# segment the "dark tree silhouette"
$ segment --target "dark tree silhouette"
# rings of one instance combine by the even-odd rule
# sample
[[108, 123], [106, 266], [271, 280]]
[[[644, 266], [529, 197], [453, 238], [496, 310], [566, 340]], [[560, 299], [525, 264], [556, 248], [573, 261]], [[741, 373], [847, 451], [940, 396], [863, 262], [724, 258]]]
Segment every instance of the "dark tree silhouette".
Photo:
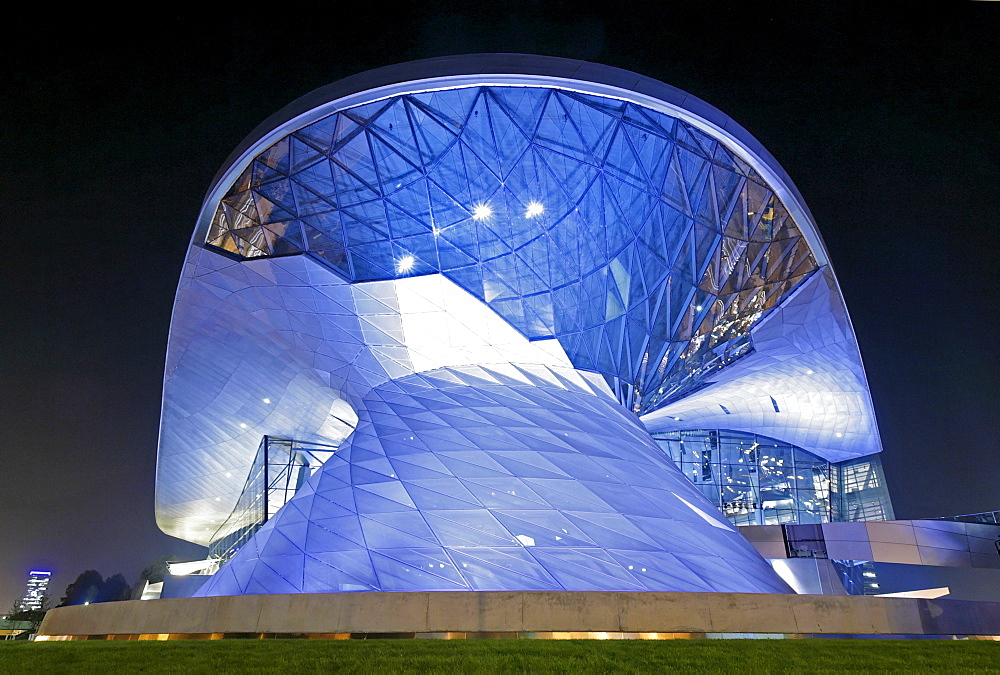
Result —
[[165, 576], [168, 572], [167, 562], [173, 558], [170, 556], [164, 556], [149, 564], [140, 574], [140, 580], [148, 581], [150, 583], [158, 583], [163, 581]]
[[123, 575], [119, 573], [104, 579], [98, 570], [87, 570], [79, 575], [77, 579], [68, 586], [59, 606], [76, 605], [103, 602], [126, 600], [130, 599], [131, 591], [130, 586]]
[[86, 570], [78, 576], [76, 580], [67, 587], [59, 606], [78, 605], [97, 602], [104, 585], [103, 577], [97, 570]]
[[123, 575], [119, 573], [104, 580], [102, 591], [98, 598], [97, 602], [103, 602], [129, 600], [131, 596], [131, 588]]

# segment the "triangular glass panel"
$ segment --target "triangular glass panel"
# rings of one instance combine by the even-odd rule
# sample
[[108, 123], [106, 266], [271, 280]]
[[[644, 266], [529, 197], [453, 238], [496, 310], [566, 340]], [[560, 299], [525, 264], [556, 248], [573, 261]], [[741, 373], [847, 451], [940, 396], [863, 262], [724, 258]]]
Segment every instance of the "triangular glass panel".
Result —
[[524, 130], [513, 121], [505, 109], [496, 99], [495, 89], [490, 89], [484, 99], [487, 104], [489, 119], [493, 135], [491, 141], [495, 150], [499, 167], [499, 173], [501, 177], [505, 177], [528, 148], [529, 140]]
[[421, 176], [422, 172], [418, 165], [414, 163], [420, 160], [416, 157], [406, 158], [380, 139], [377, 135], [369, 133], [369, 139], [383, 194], [392, 194], [404, 186], [410, 184]]
[[287, 176], [289, 172], [290, 162], [289, 151], [290, 145], [288, 136], [277, 142], [258, 155], [256, 160], [261, 163]]
[[615, 133], [607, 153], [604, 165], [604, 169], [619, 179], [646, 190], [648, 181], [644, 170], [630, 143], [624, 125], [620, 125]]
[[494, 87], [489, 90], [493, 96], [527, 138], [534, 138], [536, 128], [543, 109], [550, 94], [548, 90], [538, 87]]
[[538, 144], [580, 161], [595, 163], [600, 162], [592, 154], [590, 143], [582, 137], [578, 128], [570, 117], [569, 113], [560, 101], [558, 96], [553, 93], [549, 98], [546, 106], [539, 120], [533, 141]]
[[326, 157], [326, 153], [299, 139], [293, 134], [289, 139], [290, 150], [289, 173], [293, 174], [298, 172]]
[[408, 98], [408, 107], [423, 167], [431, 167], [452, 147], [458, 143], [457, 134], [444, 126], [427, 112], [425, 108]]
[[338, 115], [334, 114], [323, 118], [304, 127], [296, 131], [293, 135], [298, 139], [310, 145], [323, 153], [328, 153], [331, 148], [338, 120]]
[[292, 218], [297, 211], [289, 180], [280, 181], [260, 186], [257, 191], [253, 191], [259, 222], [264, 223], [279, 220], [286, 220]]
[[[299, 217], [310, 216], [319, 213], [328, 212], [335, 208], [334, 204], [310, 189], [293, 179], [290, 183], [296, 205], [296, 213]], [[333, 190], [332, 182], [326, 186], [322, 186], [316, 183], [312, 184], [317, 187], [326, 187], [331, 191], [328, 193], [330, 199], [336, 199]], [[327, 165], [327, 162], [322, 162], [319, 166]]]
[[374, 119], [368, 125], [369, 133], [376, 135], [387, 144], [393, 148], [395, 152], [405, 158], [412, 164], [420, 166], [420, 156], [416, 138], [411, 127], [404, 98], [397, 98]]
[[584, 103], [585, 97], [564, 92], [555, 93], [581, 135], [586, 140], [594, 162], [599, 163], [601, 159], [605, 157], [619, 123], [621, 112], [621, 106], [605, 101], [603, 105], [595, 105], [596, 98]]

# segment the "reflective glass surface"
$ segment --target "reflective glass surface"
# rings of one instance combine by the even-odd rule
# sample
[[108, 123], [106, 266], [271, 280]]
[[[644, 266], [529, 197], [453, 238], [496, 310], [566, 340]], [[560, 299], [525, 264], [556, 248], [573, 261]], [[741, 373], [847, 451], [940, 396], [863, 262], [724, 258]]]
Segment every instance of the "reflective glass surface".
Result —
[[658, 433], [654, 435], [661, 448], [708, 499], [718, 506], [734, 525], [812, 524], [826, 522], [892, 519], [892, 511], [878, 456], [840, 463], [829, 462], [793, 445], [758, 434], [728, 430], [693, 430], [689, 431]]
[[838, 463], [838, 470], [833, 476], [832, 487], [836, 496], [833, 504], [833, 521], [844, 521], [890, 520], [894, 517], [882, 467], [880, 458], [876, 456], [869, 456], [855, 460]]
[[332, 267], [350, 281], [368, 281], [440, 272], [486, 303], [530, 339], [557, 337], [576, 368], [603, 373], [621, 401], [636, 413], [645, 414], [699, 386], [710, 374], [750, 350], [748, 328], [818, 266], [794, 221], [765, 181], [725, 145], [679, 120], [633, 103], [549, 88], [496, 86], [462, 88], [398, 96], [335, 113], [288, 135], [258, 155], [218, 205], [205, 243], [244, 258], [306, 253]]
[[292, 498], [308, 477], [318, 469], [333, 453], [334, 447], [300, 443], [292, 440], [265, 436], [262, 440], [240, 496], [231, 514], [216, 531], [209, 546], [209, 557], [223, 561], [227, 560], [249, 540], [263, 524], [272, 517]]

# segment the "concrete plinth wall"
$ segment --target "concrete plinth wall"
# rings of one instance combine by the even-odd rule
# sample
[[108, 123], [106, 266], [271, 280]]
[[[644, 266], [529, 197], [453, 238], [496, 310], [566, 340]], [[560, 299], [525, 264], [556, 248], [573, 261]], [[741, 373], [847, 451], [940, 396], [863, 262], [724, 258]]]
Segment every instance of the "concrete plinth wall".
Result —
[[1000, 635], [1000, 603], [914, 599], [802, 595], [630, 592], [389, 592], [236, 596], [115, 602], [58, 608], [48, 612], [39, 632], [40, 636], [106, 636], [239, 634], [522, 633], [569, 632], [647, 633], [735, 633], [933, 635]]

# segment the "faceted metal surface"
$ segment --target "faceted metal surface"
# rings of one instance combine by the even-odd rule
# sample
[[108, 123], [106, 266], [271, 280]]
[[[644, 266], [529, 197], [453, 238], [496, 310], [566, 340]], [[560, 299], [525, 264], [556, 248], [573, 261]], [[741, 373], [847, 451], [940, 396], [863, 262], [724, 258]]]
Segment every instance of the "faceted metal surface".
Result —
[[757, 322], [749, 332], [754, 351], [712, 375], [712, 384], [643, 417], [644, 422], [651, 431], [711, 428], [746, 430], [777, 438], [836, 462], [882, 451], [864, 371], [847, 312], [833, 278], [824, 270], [817, 272], [786, 297], [781, 304]]
[[371, 391], [364, 401], [357, 429], [320, 471], [199, 591], [199, 595], [296, 592], [458, 590], [630, 590], [750, 592], [787, 592], [770, 567], [664, 456], [636, 419], [610, 398], [595, 392], [573, 372], [540, 367], [498, 370], [471, 366], [435, 370], [393, 380]]

